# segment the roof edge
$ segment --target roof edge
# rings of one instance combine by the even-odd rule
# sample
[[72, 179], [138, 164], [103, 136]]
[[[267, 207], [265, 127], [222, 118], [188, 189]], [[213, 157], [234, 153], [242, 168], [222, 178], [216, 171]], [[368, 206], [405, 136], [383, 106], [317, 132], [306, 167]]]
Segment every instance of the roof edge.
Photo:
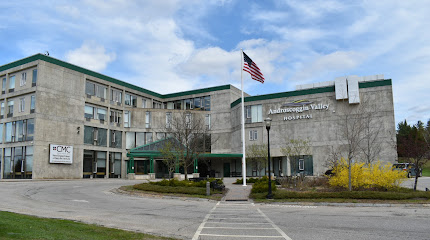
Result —
[[[244, 98], [244, 102], [249, 102], [256, 101], [273, 99], [287, 97], [306, 95], [322, 93], [329, 92], [334, 92], [335, 90], [334, 84], [333, 86], [331, 86], [316, 88], [307, 89], [291, 91], [287, 92], [276, 93], [246, 97]], [[388, 86], [392, 85], [392, 80], [390, 79], [385, 79], [383, 80], [379, 80], [364, 82], [359, 82], [359, 88], [368, 88], [382, 86]], [[239, 98], [232, 103], [231, 104], [231, 108], [235, 107], [237, 105], [241, 102], [241, 98]]]

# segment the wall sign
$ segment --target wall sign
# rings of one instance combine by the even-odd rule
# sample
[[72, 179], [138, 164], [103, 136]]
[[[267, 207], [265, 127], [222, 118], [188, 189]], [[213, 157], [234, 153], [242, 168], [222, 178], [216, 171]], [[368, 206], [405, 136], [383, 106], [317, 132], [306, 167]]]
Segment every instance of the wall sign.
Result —
[[[291, 102], [282, 105], [280, 108], [276, 109], [269, 109], [269, 113], [267, 114], [273, 114], [292, 113], [284, 116], [283, 120], [286, 121], [296, 120], [307, 119], [312, 119], [312, 116], [311, 111], [318, 110], [328, 110], [329, 108], [329, 104], [325, 104], [321, 103], [315, 104], [312, 102], [308, 100], [299, 100]], [[300, 115], [297, 114], [300, 113]]]
[[54, 144], [50, 144], [50, 163], [73, 164], [73, 146], [59, 145]]

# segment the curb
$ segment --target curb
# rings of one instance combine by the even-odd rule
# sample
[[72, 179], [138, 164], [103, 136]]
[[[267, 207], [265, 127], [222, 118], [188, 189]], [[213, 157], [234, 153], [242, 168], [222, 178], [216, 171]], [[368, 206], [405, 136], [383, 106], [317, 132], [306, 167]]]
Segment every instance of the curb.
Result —
[[283, 206], [300, 207], [319, 206], [323, 206], [344, 207], [413, 207], [430, 208], [430, 204], [400, 204], [392, 203], [394, 204], [374, 203], [340, 203], [318, 202], [274, 202], [272, 203], [256, 203], [254, 204], [266, 205], [270, 206], [268, 205], [276, 206], [274, 205]]

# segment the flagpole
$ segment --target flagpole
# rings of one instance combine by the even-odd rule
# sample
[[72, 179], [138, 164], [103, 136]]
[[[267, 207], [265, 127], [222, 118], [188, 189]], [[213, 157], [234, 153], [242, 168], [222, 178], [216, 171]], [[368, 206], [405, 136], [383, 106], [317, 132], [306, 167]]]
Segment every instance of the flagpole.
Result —
[[243, 63], [244, 59], [243, 54], [243, 49], [241, 49], [241, 70], [240, 68], [241, 74], [241, 113], [242, 133], [242, 151], [243, 155], [242, 160], [242, 170], [243, 182], [243, 186], [246, 186], [246, 162], [245, 143], [245, 130], [244, 111], [244, 102], [243, 83]]

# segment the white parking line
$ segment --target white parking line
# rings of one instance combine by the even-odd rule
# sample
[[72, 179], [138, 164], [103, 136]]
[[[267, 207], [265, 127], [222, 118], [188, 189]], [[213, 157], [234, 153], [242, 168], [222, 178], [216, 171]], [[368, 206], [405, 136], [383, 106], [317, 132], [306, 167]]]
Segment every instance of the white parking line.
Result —
[[242, 238], [277, 238], [281, 239], [284, 237], [280, 236], [261, 236], [245, 235], [225, 235], [209, 234], [200, 234], [200, 236], [208, 236], [221, 237], [225, 237]]
[[206, 216], [205, 218], [199, 227], [192, 239], [193, 240], [198, 240], [199, 236], [200, 234], [201, 236], [201, 232], [203, 229], [205, 224], [209, 218], [209, 217], [211, 214], [216, 208], [220, 203], [219, 201], [211, 210]]
[[271, 221], [258, 207], [257, 210], [266, 220], [267, 221], [281, 234], [286, 240], [293, 240], [285, 234], [282, 230], [273, 223], [273, 221]]
[[[205, 217], [191, 240], [198, 240], [200, 236], [215, 237], [221, 237], [224, 239], [247, 238], [270, 239], [277, 239], [292, 240], [278, 227], [257, 207], [253, 203], [245, 205], [243, 203], [237, 204], [222, 204], [218, 202]], [[244, 230], [249, 230], [254, 232], [248, 232], [252, 235], [245, 235], [243, 231], [241, 234], [233, 234], [229, 233], [223, 234], [216, 234], [218, 229], [224, 233], [225, 231]], [[264, 222], [237, 222], [237, 220], [247, 220], [249, 219], [260, 219]], [[269, 231], [267, 236], [263, 235], [254, 235], [256, 234], [255, 230], [262, 230]], [[277, 231], [276, 235], [269, 235], [270, 231]], [[208, 231], [212, 230], [212, 234], [211, 232], [206, 233], [202, 232], [205, 228]], [[249, 216], [256, 213], [256, 210], [259, 214], [249, 217]], [[236, 222], [227, 222], [224, 220], [231, 220]], [[237, 208], [238, 206], [242, 207], [246, 207], [245, 209]], [[240, 210], [249, 211], [249, 213], [243, 212]], [[217, 220], [221, 220], [221, 222], [217, 222]], [[224, 210], [224, 214], [221, 210]], [[239, 216], [243, 214], [243, 217]]]

